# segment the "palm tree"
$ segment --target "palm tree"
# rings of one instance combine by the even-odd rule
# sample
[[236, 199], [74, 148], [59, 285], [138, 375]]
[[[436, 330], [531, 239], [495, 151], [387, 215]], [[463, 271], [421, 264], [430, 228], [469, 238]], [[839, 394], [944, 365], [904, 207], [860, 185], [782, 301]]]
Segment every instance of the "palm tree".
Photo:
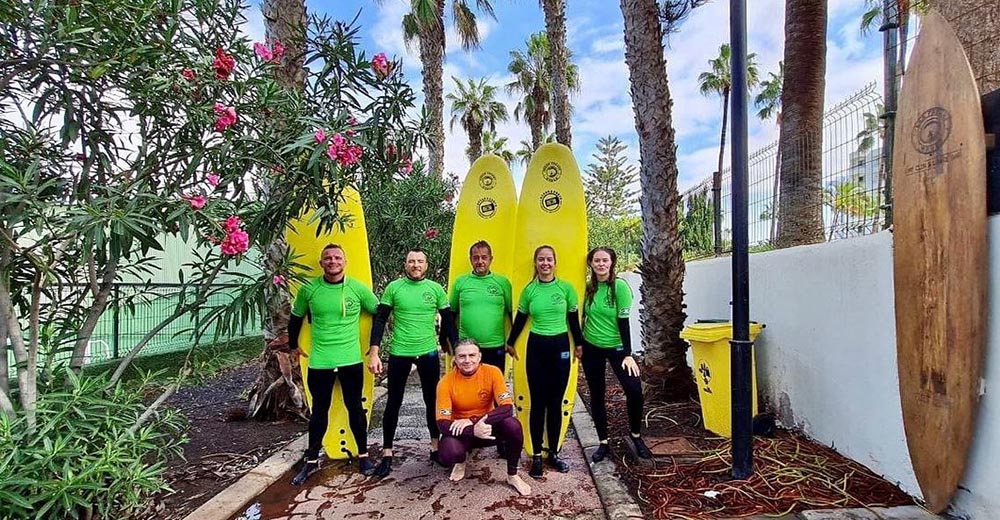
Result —
[[642, 345], [645, 350], [643, 377], [646, 389], [652, 393], [674, 398], [687, 398], [694, 390], [692, 374], [686, 360], [687, 344], [678, 336], [686, 318], [683, 300], [683, 281], [685, 269], [682, 253], [683, 241], [679, 231], [679, 217], [680, 197], [677, 190], [677, 163], [675, 134], [672, 126], [671, 99], [663, 47], [663, 29], [660, 22], [657, 0], [619, 0], [624, 19], [625, 53], [640, 151], [640, 202], [643, 232], [640, 271], [642, 275], [641, 296], [644, 305], [640, 312], [643, 329]]
[[[898, 27], [896, 29], [898, 33], [897, 60], [898, 65], [897, 74], [904, 75], [907, 52], [909, 28], [909, 18], [912, 11], [919, 13], [924, 13], [930, 8], [928, 0], [894, 0], [896, 13], [890, 13], [896, 15]], [[867, 34], [877, 25], [882, 26], [886, 21], [883, 15], [883, 6], [884, 0], [865, 0], [868, 9], [862, 16], [860, 26], [861, 34]]]
[[[407, 43], [418, 41], [422, 70], [424, 101], [428, 126], [429, 169], [435, 175], [440, 176], [444, 169], [443, 88], [443, 62], [445, 50], [445, 37], [444, 20], [445, 0], [410, 0], [410, 11], [402, 19], [404, 38]], [[468, 50], [479, 46], [479, 36], [475, 13], [465, 0], [452, 0], [452, 21], [457, 31], [463, 49]], [[495, 19], [493, 8], [489, 0], [476, 0], [476, 5], [480, 11]]]
[[515, 154], [507, 148], [508, 137], [498, 137], [494, 131], [484, 131], [482, 134], [482, 155], [493, 154], [499, 156], [508, 164], [515, 160]]
[[554, 114], [557, 141], [571, 148], [571, 139], [569, 93], [569, 86], [566, 78], [569, 59], [569, 53], [566, 43], [565, 10], [567, 0], [539, 0], [543, 9], [547, 34], [550, 44], [551, 60], [550, 75], [552, 83], [552, 106]]
[[520, 148], [515, 152], [515, 156], [518, 162], [525, 166], [529, 163], [535, 151], [542, 144], [556, 142], [556, 137], [554, 133], [549, 133], [544, 135], [537, 146], [530, 142], [523, 140], [520, 143]]
[[[715, 215], [718, 217], [722, 202], [718, 198], [721, 193], [721, 174], [723, 166], [728, 119], [729, 101], [732, 86], [731, 67], [731, 49], [729, 44], [721, 44], [718, 57], [708, 61], [710, 70], [701, 73], [698, 78], [700, 92], [704, 95], [716, 94], [722, 97], [723, 103], [723, 110], [720, 139], [720, 145], [717, 168], [713, 176], [713, 192], [716, 198], [714, 202], [715, 208]], [[754, 52], [747, 55], [747, 84], [749, 89], [757, 85], [758, 75]], [[721, 222], [716, 221], [715, 226], [715, 235], [716, 241], [715, 248], [716, 254], [720, 254], [722, 247], [720, 238]]]
[[[508, 93], [521, 93], [523, 97], [514, 110], [514, 119], [527, 121], [532, 135], [532, 143], [535, 149], [542, 144], [544, 135], [553, 121], [553, 114], [551, 109], [553, 102], [553, 87], [551, 78], [552, 60], [548, 37], [544, 32], [531, 34], [525, 44], [525, 50], [515, 50], [510, 52], [509, 72], [514, 75], [514, 80], [505, 86]], [[568, 90], [575, 91], [579, 89], [579, 76], [578, 67], [571, 62], [572, 54], [567, 50], [567, 63], [565, 77]]]
[[860, 219], [861, 223], [854, 228], [860, 232], [865, 228], [869, 220], [877, 215], [878, 205], [875, 199], [866, 192], [863, 185], [856, 181], [841, 181], [830, 185], [824, 190], [823, 203], [833, 211], [833, 220], [829, 229], [829, 234], [827, 240], [832, 240], [837, 229], [839, 220], [843, 217], [844, 221], [841, 225], [844, 239], [850, 234], [850, 221]]
[[457, 93], [449, 93], [445, 98], [452, 102], [451, 111], [450, 129], [453, 129], [455, 122], [460, 121], [468, 136], [469, 142], [466, 152], [471, 165], [482, 153], [482, 135], [484, 126], [495, 132], [496, 122], [508, 120], [506, 105], [496, 100], [496, 87], [487, 84], [486, 78], [481, 78], [477, 81], [469, 78], [465, 84], [459, 78], [451, 77], [457, 86]]
[[788, 0], [786, 4], [784, 61], [786, 69], [782, 89], [782, 133], [779, 144], [782, 161], [781, 165], [777, 247], [785, 247], [824, 241], [822, 206], [822, 141], [826, 62], [827, 0]]
[[[782, 84], [784, 80], [784, 62], [779, 61], [779, 70], [777, 74], [769, 72], [769, 78], [760, 82], [761, 89], [753, 101], [758, 108], [757, 116], [765, 120], [774, 117], [779, 130], [779, 143], [781, 139], [782, 128], [781, 123], [781, 102]], [[776, 152], [776, 162], [772, 190], [772, 199], [769, 206], [770, 230], [769, 238], [773, 244], [778, 232], [777, 226], [778, 222], [775, 211], [778, 207], [778, 199], [781, 162], [781, 149], [779, 145]]]

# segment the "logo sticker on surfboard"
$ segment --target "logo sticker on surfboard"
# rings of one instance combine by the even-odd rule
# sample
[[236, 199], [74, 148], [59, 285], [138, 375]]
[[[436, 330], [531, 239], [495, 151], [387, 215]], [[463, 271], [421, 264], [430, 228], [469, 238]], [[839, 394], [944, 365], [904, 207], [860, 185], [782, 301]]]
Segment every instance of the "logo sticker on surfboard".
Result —
[[540, 200], [541, 209], [549, 213], [555, 213], [560, 209], [562, 202], [562, 198], [559, 192], [550, 190], [542, 193]]
[[923, 174], [933, 172], [938, 175], [944, 173], [943, 165], [962, 156], [962, 149], [945, 149], [945, 144], [951, 135], [952, 129], [952, 118], [950, 112], [942, 107], [936, 106], [923, 111], [914, 124], [911, 130], [911, 143], [914, 149], [922, 154], [930, 156], [927, 160], [906, 168], [906, 174]]
[[542, 175], [545, 180], [549, 182], [556, 182], [560, 178], [562, 173], [561, 168], [557, 163], [553, 162], [549, 162], [545, 164], [542, 170]]
[[480, 217], [487, 219], [492, 218], [497, 213], [497, 204], [495, 200], [491, 198], [485, 197], [478, 200], [477, 205], [477, 212]]
[[492, 190], [496, 185], [497, 180], [495, 174], [487, 171], [480, 174], [479, 179], [479, 184], [482, 189], [487, 190]]

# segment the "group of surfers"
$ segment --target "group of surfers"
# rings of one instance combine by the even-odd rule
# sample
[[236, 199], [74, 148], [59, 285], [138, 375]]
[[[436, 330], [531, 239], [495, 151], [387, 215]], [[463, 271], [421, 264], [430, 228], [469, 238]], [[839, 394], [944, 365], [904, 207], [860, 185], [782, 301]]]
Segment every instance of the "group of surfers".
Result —
[[[569, 383], [572, 356], [581, 362], [590, 391], [592, 416], [601, 442], [590, 458], [597, 463], [609, 454], [605, 375], [609, 363], [625, 393], [631, 440], [639, 457], [652, 457], [640, 434], [643, 402], [638, 366], [631, 352], [629, 315], [633, 299], [629, 285], [616, 275], [617, 254], [609, 247], [594, 247], [586, 257], [589, 274], [582, 300], [570, 283], [555, 276], [556, 250], [544, 244], [533, 252], [534, 275], [513, 309], [511, 282], [491, 269], [493, 258], [490, 244], [480, 240], [469, 247], [470, 272], [457, 278], [448, 291], [426, 276], [429, 258], [420, 248], [407, 251], [403, 276], [389, 283], [379, 299], [368, 286], [346, 274], [347, 260], [344, 248], [332, 243], [323, 248], [319, 262], [324, 274], [308, 281], [296, 292], [286, 341], [272, 342], [272, 348], [296, 349], [304, 321], [310, 320], [311, 332], [307, 385], [313, 400], [307, 450], [291, 484], [299, 486], [317, 471], [335, 383], [339, 378], [351, 432], [360, 451], [356, 456], [359, 473], [384, 477], [392, 472], [394, 440], [408, 376], [415, 365], [419, 377], [430, 438], [430, 460], [451, 469], [450, 479], [462, 480], [469, 450], [496, 445], [497, 455], [507, 461], [507, 482], [521, 495], [531, 494], [531, 487], [518, 473], [524, 438], [521, 422], [516, 418], [511, 391], [505, 379], [507, 354], [518, 360], [514, 345], [530, 319], [524, 362], [531, 405], [527, 426], [534, 451], [528, 474], [534, 479], [543, 476], [546, 464], [558, 472], [568, 472], [571, 464], [559, 455], [563, 397]], [[362, 398], [365, 368], [376, 374], [387, 372], [387, 399], [384, 412], [382, 455], [377, 466], [368, 455], [367, 417]], [[367, 355], [360, 350], [362, 312], [374, 315]], [[391, 348], [385, 364], [380, 349], [390, 315], [393, 320]], [[454, 360], [441, 377], [441, 353], [450, 353]]]

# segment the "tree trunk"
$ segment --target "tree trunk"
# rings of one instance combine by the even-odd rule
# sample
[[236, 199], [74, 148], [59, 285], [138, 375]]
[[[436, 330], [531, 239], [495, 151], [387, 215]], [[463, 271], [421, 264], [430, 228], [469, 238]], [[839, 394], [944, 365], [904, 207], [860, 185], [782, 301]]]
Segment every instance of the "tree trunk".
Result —
[[532, 138], [533, 151], [538, 149], [541, 145], [544, 138], [546, 116], [545, 109], [548, 95], [537, 83], [533, 88], [532, 92], [533, 104], [533, 111], [529, 116], [530, 120], [529, 124]]
[[554, 114], [556, 139], [560, 143], [572, 148], [572, 142], [570, 117], [570, 106], [568, 96], [568, 86], [566, 78], [567, 62], [565, 15], [566, 0], [543, 0], [543, 8], [547, 35], [550, 45], [552, 92], [552, 107]]
[[640, 312], [643, 334], [642, 344], [645, 351], [643, 376], [646, 393], [667, 398], [685, 399], [695, 391], [691, 370], [686, 361], [687, 344], [678, 336], [686, 318], [683, 301], [683, 280], [685, 268], [682, 256], [682, 241], [678, 227], [679, 195], [677, 191], [677, 164], [675, 134], [672, 125], [672, 107], [662, 43], [662, 33], [656, 0], [621, 0], [621, 9], [624, 17], [625, 53], [640, 151], [640, 200], [643, 233], [640, 270], [642, 277], [640, 292], [644, 305]]
[[713, 177], [713, 207], [714, 249], [717, 256], [722, 254], [723, 250], [723, 246], [721, 237], [722, 177], [728, 117], [730, 89], [728, 87], [723, 89], [723, 111], [720, 138], [720, 145], [717, 168]]
[[782, 156], [778, 246], [783, 247], [822, 242], [824, 238], [823, 225], [822, 153], [823, 111], [825, 84], [827, 16], [827, 0], [789, 0], [786, 4], [784, 63], [786, 70], [782, 91], [782, 117], [783, 129], [779, 143]]
[[483, 124], [472, 124], [466, 129], [468, 134], [469, 142], [467, 149], [467, 155], [469, 159], [470, 165], [482, 155], [482, 140]]
[[781, 138], [783, 132], [781, 122], [781, 115], [779, 111], [777, 118], [779, 133], [778, 145], [776, 151], [776, 161], [772, 191], [772, 196], [770, 209], [771, 215], [769, 242], [774, 245], [778, 232], [778, 219], [780, 179], [781, 159], [782, 159], [780, 146]]
[[[281, 41], [287, 51], [281, 65], [275, 69], [275, 80], [286, 89], [304, 89], [306, 74], [304, 67], [306, 51], [306, 36], [307, 14], [304, 0], [265, 0], [263, 7], [268, 39]], [[302, 395], [302, 384], [300, 376], [295, 385], [279, 385], [280, 389], [270, 390], [277, 395], [266, 403], [271, 407], [252, 406], [248, 415], [253, 418], [266, 420], [274, 417], [305, 416], [309, 413], [304, 402], [296, 397]], [[263, 334], [266, 341], [286, 336], [291, 309], [285, 293], [273, 285], [266, 296], [268, 316], [264, 317]], [[275, 388], [276, 372], [281, 364], [289, 364], [272, 351], [265, 348], [260, 357], [258, 377], [250, 389], [250, 396], [259, 395], [270, 388]], [[275, 240], [264, 252], [264, 266], [267, 273], [276, 273], [288, 253], [288, 246], [283, 237]], [[293, 356], [294, 372], [299, 372], [297, 356]]]
[[994, 1], [974, 0], [930, 0], [930, 5], [941, 13], [944, 18], [950, 22], [968, 57], [981, 94], [988, 93], [1000, 87], [1000, 4]]
[[422, 28], [419, 37], [419, 50], [422, 67], [424, 102], [428, 116], [428, 136], [429, 170], [431, 174], [440, 177], [444, 174], [444, 149], [445, 139], [443, 117], [443, 64], [445, 44], [445, 35], [443, 22], [444, 12], [444, 2], [438, 2], [436, 9], [438, 10], [437, 23], [429, 24]]
[[79, 373], [84, 364], [86, 351], [93, 333], [100, 319], [106, 310], [109, 297], [113, 288], [117, 272], [118, 257], [111, 258], [106, 265], [100, 280], [96, 280], [94, 272], [94, 260], [92, 256], [90, 261], [91, 273], [91, 289], [93, 297], [93, 301], [89, 307], [86, 318], [80, 328], [73, 350], [70, 367], [73, 371]]

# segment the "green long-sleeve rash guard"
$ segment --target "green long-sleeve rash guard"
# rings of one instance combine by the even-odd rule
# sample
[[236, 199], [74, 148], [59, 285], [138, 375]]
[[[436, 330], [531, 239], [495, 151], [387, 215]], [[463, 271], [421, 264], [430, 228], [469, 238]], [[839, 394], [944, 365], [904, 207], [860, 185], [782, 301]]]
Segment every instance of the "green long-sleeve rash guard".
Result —
[[511, 284], [506, 277], [492, 273], [481, 276], [470, 273], [458, 277], [450, 289], [450, 304], [453, 311], [458, 313], [459, 336], [463, 338], [472, 338], [482, 347], [488, 348], [502, 346], [505, 340], [505, 327], [506, 317], [510, 315], [512, 307], [512, 297]]
[[372, 290], [358, 280], [348, 277], [337, 283], [331, 283], [319, 276], [299, 288], [291, 313], [298, 318], [303, 318], [308, 314], [311, 318], [311, 352], [308, 359], [310, 368], [325, 369], [342, 367], [360, 363], [362, 359], [360, 344], [360, 315], [362, 311], [374, 314], [379, 302]]

